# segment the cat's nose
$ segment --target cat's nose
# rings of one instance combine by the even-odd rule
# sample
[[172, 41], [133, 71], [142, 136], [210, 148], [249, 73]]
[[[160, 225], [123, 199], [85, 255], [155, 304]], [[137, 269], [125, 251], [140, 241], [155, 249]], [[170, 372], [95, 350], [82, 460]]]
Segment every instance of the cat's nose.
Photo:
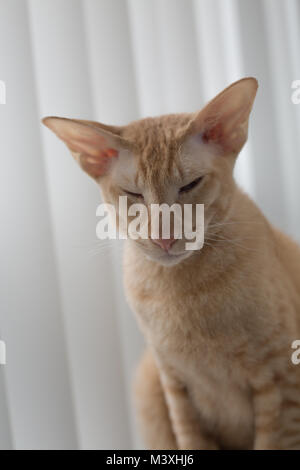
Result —
[[160, 238], [158, 239], [152, 239], [153, 243], [154, 243], [161, 247], [164, 251], [168, 252], [171, 247], [175, 242], [176, 240], [173, 238], [166, 239]]

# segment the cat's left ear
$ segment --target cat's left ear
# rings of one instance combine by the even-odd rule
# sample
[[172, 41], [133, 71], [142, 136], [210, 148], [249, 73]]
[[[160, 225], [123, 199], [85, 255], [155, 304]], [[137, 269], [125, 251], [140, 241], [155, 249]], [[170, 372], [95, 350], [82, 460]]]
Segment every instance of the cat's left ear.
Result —
[[216, 148], [220, 153], [225, 155], [238, 153], [246, 141], [248, 133], [248, 123], [249, 117], [257, 91], [258, 83], [255, 78], [245, 78], [234, 83], [219, 94], [205, 106], [203, 110], [198, 113], [192, 122], [189, 129], [189, 134], [200, 136], [202, 141], [209, 143], [216, 144]]
[[120, 150], [128, 147], [128, 143], [121, 137], [122, 127], [107, 126], [93, 121], [76, 120], [57, 117], [46, 117], [41, 121], [50, 129], [67, 145], [76, 161], [80, 164], [81, 168], [93, 178], [97, 179], [105, 174], [108, 170], [114, 158], [118, 156]]

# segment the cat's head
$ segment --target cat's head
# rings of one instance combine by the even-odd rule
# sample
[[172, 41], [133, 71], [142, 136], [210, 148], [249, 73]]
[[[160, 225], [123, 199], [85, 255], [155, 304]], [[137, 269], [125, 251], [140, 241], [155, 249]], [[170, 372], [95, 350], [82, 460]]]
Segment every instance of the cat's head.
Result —
[[[249, 116], [257, 90], [257, 81], [253, 78], [245, 78], [231, 85], [210, 102], [199, 113], [165, 115], [158, 117], [143, 119], [120, 127], [104, 125], [96, 122], [52, 117], [48, 117], [43, 120], [44, 124], [56, 133], [58, 137], [64, 141], [83, 170], [100, 184], [105, 202], [115, 205], [118, 213], [119, 196], [128, 196], [128, 205], [139, 203], [146, 205], [150, 215], [150, 204], [157, 204], [204, 204], [205, 231], [211, 222], [221, 222], [229, 209], [231, 200], [235, 187], [232, 174], [236, 157], [247, 139]], [[186, 250], [186, 239], [154, 239], [150, 237], [146, 239], [136, 239], [136, 245], [150, 258], [162, 264], [173, 265], [192, 255], [194, 251]], [[149, 228], [152, 222], [149, 218]]]

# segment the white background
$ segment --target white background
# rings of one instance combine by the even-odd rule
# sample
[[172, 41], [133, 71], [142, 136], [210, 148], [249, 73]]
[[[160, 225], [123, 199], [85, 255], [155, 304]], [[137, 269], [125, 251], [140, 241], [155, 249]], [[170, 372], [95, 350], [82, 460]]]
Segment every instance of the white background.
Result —
[[233, 81], [248, 75], [258, 78], [260, 87], [251, 122], [249, 142], [240, 156], [236, 174], [241, 186], [252, 195], [271, 221], [300, 240], [299, 181], [300, 107], [291, 103], [292, 81], [300, 78], [300, 3], [296, 0], [0, 0], [0, 80], [6, 81], [7, 103], [0, 106], [0, 337], [7, 345], [7, 366], [0, 366], [0, 448], [31, 449], [102, 448], [121, 449], [141, 446], [135, 427], [130, 388], [135, 365], [142, 349], [142, 341], [132, 314], [126, 305], [122, 289], [121, 258], [122, 248], [118, 242], [102, 246], [95, 236], [96, 220], [95, 212], [100, 199], [98, 188], [74, 163], [65, 146], [40, 124], [40, 118], [48, 114], [98, 120], [110, 124], [121, 124], [145, 116], [171, 112], [194, 111]]

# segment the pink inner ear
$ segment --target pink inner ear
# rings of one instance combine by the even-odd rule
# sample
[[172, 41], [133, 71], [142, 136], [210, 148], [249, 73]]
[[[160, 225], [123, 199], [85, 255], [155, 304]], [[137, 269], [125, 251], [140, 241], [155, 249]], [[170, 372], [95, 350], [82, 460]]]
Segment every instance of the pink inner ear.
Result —
[[108, 157], [104, 157], [99, 161], [90, 161], [90, 157], [81, 154], [80, 161], [82, 169], [92, 176], [93, 177], [99, 177], [103, 175], [106, 171], [108, 164]]
[[70, 149], [80, 154], [80, 159], [81, 167], [89, 174], [93, 177], [96, 178], [103, 175], [106, 171], [110, 161], [111, 161], [112, 157], [117, 157], [119, 152], [110, 146], [105, 137], [93, 134], [95, 135], [77, 135], [69, 144]]
[[108, 140], [103, 136], [90, 131], [88, 128], [88, 130], [84, 129], [80, 134], [76, 134], [68, 139], [70, 144], [75, 150], [77, 147], [78, 151], [91, 155], [95, 155], [97, 157], [100, 153], [110, 151], [112, 157], [113, 156], [112, 149], [109, 145]]
[[73, 152], [80, 153], [80, 162], [82, 169], [95, 179], [103, 175], [106, 171], [113, 157], [117, 157], [119, 152], [115, 149], [109, 146], [108, 143], [104, 137], [99, 135], [95, 136], [77, 136], [71, 140], [68, 145]]
[[204, 142], [212, 142], [210, 141], [217, 142], [215, 143], [221, 142], [223, 135], [222, 123], [218, 123], [204, 131], [202, 138]]
[[97, 177], [104, 174], [113, 157], [117, 157], [119, 152], [116, 148], [118, 145], [115, 141], [115, 137], [108, 132], [99, 130], [91, 126], [83, 124], [72, 120], [56, 118], [46, 118], [45, 124], [56, 133], [58, 137], [64, 141], [72, 152], [80, 162], [82, 168], [93, 177]]
[[117, 150], [112, 148], [108, 148], [106, 151], [106, 153], [108, 156], [109, 157], [114, 157], [118, 156], [118, 152]]
[[108, 166], [112, 159], [112, 157], [118, 157], [118, 152], [114, 149], [110, 148], [105, 151], [99, 150], [97, 157], [85, 154], [81, 154], [80, 158], [80, 162], [83, 169], [85, 171], [93, 177], [99, 177], [103, 175], [106, 171]]

